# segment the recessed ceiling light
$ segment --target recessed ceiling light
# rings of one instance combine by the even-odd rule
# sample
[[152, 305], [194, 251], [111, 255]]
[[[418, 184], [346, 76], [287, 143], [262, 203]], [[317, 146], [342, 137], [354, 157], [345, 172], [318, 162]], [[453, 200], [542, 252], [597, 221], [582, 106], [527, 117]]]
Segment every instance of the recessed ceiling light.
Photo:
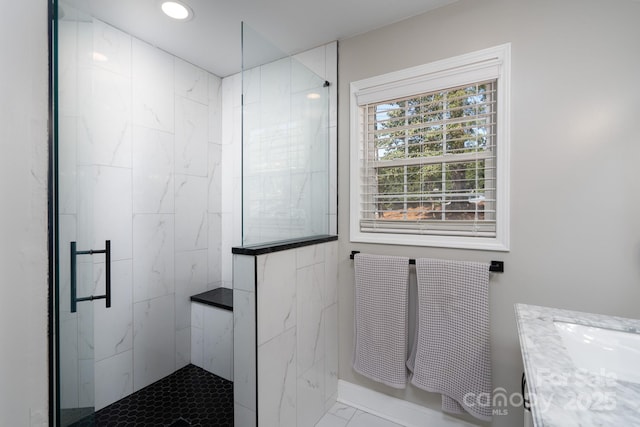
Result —
[[193, 17], [193, 13], [191, 9], [185, 4], [181, 2], [175, 1], [164, 1], [161, 5], [162, 11], [168, 16], [172, 18], [177, 20], [184, 21], [191, 19]]

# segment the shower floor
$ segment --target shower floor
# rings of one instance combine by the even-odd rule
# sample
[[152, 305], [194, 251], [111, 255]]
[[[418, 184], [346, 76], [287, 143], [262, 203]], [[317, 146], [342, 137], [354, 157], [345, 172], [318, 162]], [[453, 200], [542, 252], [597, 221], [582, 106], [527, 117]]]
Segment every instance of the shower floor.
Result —
[[[94, 413], [95, 426], [164, 426], [169, 427], [206, 426], [233, 426], [233, 383], [191, 364], [168, 376]], [[85, 419], [72, 425], [72, 427], [83, 427], [92, 425], [90, 420]]]

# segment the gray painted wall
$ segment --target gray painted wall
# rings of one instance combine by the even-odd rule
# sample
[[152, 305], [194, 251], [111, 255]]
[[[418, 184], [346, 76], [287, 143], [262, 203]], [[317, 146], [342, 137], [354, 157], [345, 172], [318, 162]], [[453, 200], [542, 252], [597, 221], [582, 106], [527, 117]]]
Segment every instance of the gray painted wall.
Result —
[[29, 0], [12, 9], [11, 13], [0, 14], [0, 55], [2, 65], [0, 70], [0, 426], [45, 426], [47, 418], [47, 196], [47, 2]]
[[[490, 291], [494, 387], [505, 387], [509, 393], [518, 391], [522, 367], [513, 304], [526, 303], [640, 318], [640, 180], [635, 176], [640, 160], [640, 133], [637, 128], [640, 105], [640, 54], [639, 2], [630, 0], [460, 0], [456, 4], [340, 42], [339, 56], [340, 97], [339, 118], [339, 234], [340, 379], [439, 410], [439, 396], [412, 389], [397, 391], [374, 383], [353, 372], [351, 366], [353, 342], [353, 266], [348, 257], [351, 249], [374, 253], [482, 261], [504, 259], [506, 273], [492, 276]], [[349, 82], [501, 44], [512, 42], [511, 249], [509, 253], [359, 244], [349, 243]], [[522, 410], [510, 407], [507, 415], [494, 417], [493, 426], [516, 426], [522, 424]]]

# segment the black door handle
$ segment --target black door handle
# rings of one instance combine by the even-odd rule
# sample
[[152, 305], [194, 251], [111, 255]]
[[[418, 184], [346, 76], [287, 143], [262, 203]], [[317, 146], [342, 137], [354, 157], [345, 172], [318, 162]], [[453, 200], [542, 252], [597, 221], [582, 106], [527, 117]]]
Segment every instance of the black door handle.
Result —
[[[91, 301], [99, 299], [105, 299], [107, 308], [111, 307], [111, 257], [110, 240], [105, 240], [105, 249], [97, 250], [91, 250], [79, 251], [77, 250], [75, 241], [70, 242], [70, 312], [77, 312], [77, 302], [87, 301]], [[77, 298], [77, 266], [76, 259], [77, 255], [89, 255], [100, 254], [105, 253], [105, 295], [94, 295]]]

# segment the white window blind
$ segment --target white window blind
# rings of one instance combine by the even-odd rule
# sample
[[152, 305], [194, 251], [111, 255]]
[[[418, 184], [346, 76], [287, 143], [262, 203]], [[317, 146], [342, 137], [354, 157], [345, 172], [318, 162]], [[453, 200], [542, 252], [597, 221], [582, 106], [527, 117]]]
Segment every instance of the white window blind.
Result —
[[495, 237], [496, 231], [496, 79], [488, 81], [363, 105], [363, 162], [361, 183], [360, 232], [372, 232]]
[[358, 81], [351, 82], [351, 152], [350, 237], [352, 242], [378, 243], [494, 250], [509, 250], [509, 215], [510, 43]]

